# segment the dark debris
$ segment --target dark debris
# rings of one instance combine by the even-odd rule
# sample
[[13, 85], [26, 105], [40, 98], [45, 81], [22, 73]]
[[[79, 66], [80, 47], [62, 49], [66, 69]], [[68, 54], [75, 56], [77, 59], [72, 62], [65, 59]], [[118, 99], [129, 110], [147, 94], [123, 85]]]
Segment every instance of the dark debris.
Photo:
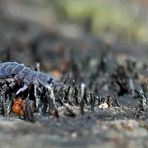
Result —
[[[53, 103], [53, 99], [50, 96], [46, 89], [40, 87], [38, 93], [39, 107], [35, 106], [35, 97], [33, 94], [33, 86], [30, 86], [28, 90], [18, 95], [25, 101], [24, 110], [24, 120], [35, 122], [40, 116], [53, 116], [57, 118], [63, 116], [67, 116], [74, 117], [80, 114], [83, 115], [87, 112], [94, 111], [101, 109], [119, 107], [128, 107], [137, 108], [141, 111], [146, 111], [148, 104], [148, 83], [143, 81], [146, 76], [140, 72], [146, 70], [142, 67], [135, 67], [138, 61], [134, 61], [129, 58], [126, 60], [124, 65], [120, 65], [113, 55], [109, 59], [107, 54], [98, 60], [94, 57], [84, 57], [81, 61], [73, 52], [70, 55], [70, 63], [65, 70], [63, 78], [61, 78], [67, 87], [58, 89], [54, 88], [54, 92], [56, 97], [56, 107]], [[19, 97], [15, 95], [17, 89], [18, 89], [23, 85], [22, 82], [15, 82], [15, 80], [3, 79], [0, 82], [1, 87], [0, 92], [1, 96], [0, 101], [0, 107], [1, 115], [6, 116], [11, 116], [11, 104], [14, 99]], [[114, 69], [107, 68], [111, 62], [114, 63]], [[143, 80], [139, 79], [142, 75]], [[88, 65], [84, 65], [85, 62]], [[40, 69], [40, 67], [37, 68]]]

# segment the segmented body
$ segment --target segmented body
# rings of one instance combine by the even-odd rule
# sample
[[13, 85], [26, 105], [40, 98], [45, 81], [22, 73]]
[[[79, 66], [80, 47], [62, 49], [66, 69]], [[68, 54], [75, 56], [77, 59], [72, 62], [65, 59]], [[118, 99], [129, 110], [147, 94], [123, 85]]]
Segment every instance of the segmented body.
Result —
[[0, 78], [14, 78], [15, 80], [19, 80], [24, 82], [24, 87], [19, 90], [18, 90], [17, 94], [18, 93], [25, 90], [31, 82], [32, 83], [33, 83], [36, 89], [39, 85], [45, 86], [43, 87], [49, 88], [59, 86], [63, 85], [62, 84], [62, 83], [54, 79], [50, 76], [45, 73], [41, 72], [38, 72], [33, 70], [28, 67], [27, 67], [23, 64], [21, 64], [17, 62], [3, 62], [5, 63], [0, 63]]

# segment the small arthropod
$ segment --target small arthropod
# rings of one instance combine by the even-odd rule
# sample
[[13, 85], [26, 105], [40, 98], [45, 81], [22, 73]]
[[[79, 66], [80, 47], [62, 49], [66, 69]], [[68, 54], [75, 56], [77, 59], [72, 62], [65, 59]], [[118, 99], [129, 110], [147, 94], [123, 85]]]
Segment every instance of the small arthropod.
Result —
[[[53, 91], [53, 88], [60, 86], [61, 87], [65, 85], [63, 83], [56, 80], [47, 74], [42, 72], [35, 71], [27, 67], [23, 64], [21, 64], [17, 62], [3, 62], [5, 63], [0, 63], [0, 79], [14, 78], [14, 79], [18, 81], [22, 81], [24, 85], [23, 87], [18, 90], [16, 94], [20, 94], [19, 93], [26, 90], [31, 83], [34, 84], [34, 94], [38, 99], [37, 94], [37, 89], [39, 86], [43, 86], [49, 90], [50, 91], [50, 95], [53, 100], [53, 103], [55, 103], [55, 99]], [[39, 100], [36, 100], [36, 105], [38, 108], [38, 104]]]

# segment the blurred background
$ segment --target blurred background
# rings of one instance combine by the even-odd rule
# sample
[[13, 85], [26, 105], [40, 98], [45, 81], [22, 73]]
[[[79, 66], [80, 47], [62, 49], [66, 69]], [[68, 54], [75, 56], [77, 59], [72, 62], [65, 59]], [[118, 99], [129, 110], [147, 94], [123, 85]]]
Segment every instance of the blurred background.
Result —
[[[141, 57], [147, 58], [148, 32], [148, 0], [79, 0], [0, 0], [0, 43], [1, 61], [8, 60], [17, 60], [25, 63], [30, 65], [35, 62], [40, 62], [46, 67], [50, 67], [51, 63], [43, 62], [49, 60], [59, 56], [63, 56], [61, 49], [75, 49], [86, 49], [84, 50], [90, 49], [99, 48], [103, 49], [102, 44], [108, 47], [108, 45], [118, 50], [122, 50], [127, 52], [132, 51], [132, 53], [136, 53], [137, 57], [141, 54]], [[56, 54], [61, 50], [60, 54]]]
[[88, 32], [93, 34], [109, 43], [118, 40], [119, 38], [124, 40], [128, 42], [132, 42], [132, 41], [136, 42], [147, 43], [148, 39], [147, 34], [148, 36], [148, 9], [147, 11], [148, 5], [148, 0], [88, 0], [73, 0], [75, 1], [67, 0], [24, 0], [0, 0], [0, 7], [1, 17], [5, 17], [9, 19], [20, 21], [26, 21], [38, 24], [48, 29], [54, 29], [59, 31], [65, 35], [73, 37], [80, 36], [84, 32]]

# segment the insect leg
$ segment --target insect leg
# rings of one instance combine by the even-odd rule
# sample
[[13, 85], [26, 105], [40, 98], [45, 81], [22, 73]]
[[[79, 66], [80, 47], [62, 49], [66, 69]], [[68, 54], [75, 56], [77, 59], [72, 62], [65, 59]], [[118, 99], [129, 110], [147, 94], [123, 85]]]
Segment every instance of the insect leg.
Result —
[[17, 95], [21, 92], [25, 91], [28, 87], [29, 86], [25, 85], [17, 91], [16, 95]]

